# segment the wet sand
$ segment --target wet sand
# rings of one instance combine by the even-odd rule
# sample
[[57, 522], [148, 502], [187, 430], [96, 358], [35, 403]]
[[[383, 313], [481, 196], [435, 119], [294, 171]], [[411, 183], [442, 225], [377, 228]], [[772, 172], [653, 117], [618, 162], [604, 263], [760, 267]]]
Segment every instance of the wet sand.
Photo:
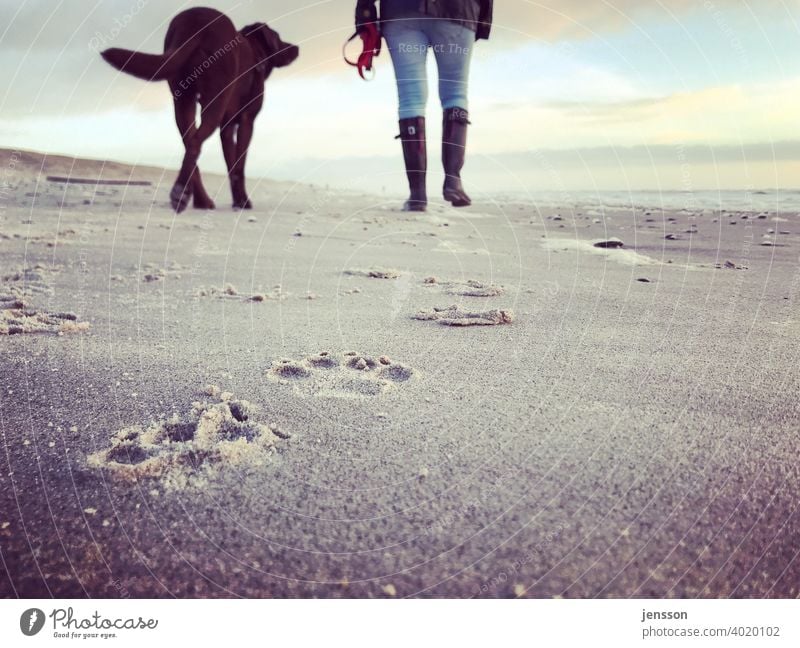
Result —
[[[474, 207], [456, 211], [436, 201], [427, 214], [403, 214], [394, 199], [288, 183], [249, 182], [255, 210], [235, 213], [223, 178], [204, 178], [218, 210], [174, 215], [165, 204], [173, 172], [108, 166], [102, 177], [150, 180], [153, 186], [96, 187], [45, 182], [45, 173], [98, 174], [97, 164], [56, 160], [44, 172], [37, 155], [15, 162], [0, 223], [0, 396], [3, 455], [0, 479], [0, 595], [35, 597], [384, 597], [388, 596], [583, 597], [797, 597], [800, 580], [798, 491], [800, 352], [799, 214], [661, 210], [651, 206], [611, 210], [589, 205], [556, 209], [476, 195]], [[625, 247], [594, 247], [618, 237]]]

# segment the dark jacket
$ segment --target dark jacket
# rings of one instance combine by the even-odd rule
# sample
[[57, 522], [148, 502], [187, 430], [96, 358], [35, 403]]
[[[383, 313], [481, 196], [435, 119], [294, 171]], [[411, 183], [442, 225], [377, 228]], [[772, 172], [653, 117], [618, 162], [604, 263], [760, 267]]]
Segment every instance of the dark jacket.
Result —
[[[475, 31], [477, 39], [488, 39], [490, 32], [492, 21], [493, 0], [381, 0], [381, 19], [390, 20], [414, 17], [422, 17], [446, 19], [462, 24]], [[363, 24], [371, 22], [378, 22], [379, 18], [375, 0], [358, 0], [356, 8], [356, 26], [358, 30]]]

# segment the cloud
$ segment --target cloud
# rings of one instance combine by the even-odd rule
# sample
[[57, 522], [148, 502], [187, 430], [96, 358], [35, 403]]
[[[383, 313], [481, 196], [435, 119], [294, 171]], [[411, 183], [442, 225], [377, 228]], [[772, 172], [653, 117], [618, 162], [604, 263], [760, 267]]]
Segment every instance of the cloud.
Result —
[[[479, 111], [495, 115], [476, 135], [485, 151], [506, 151], [523, 148], [531, 142], [537, 147], [561, 148], [601, 146], [611, 143], [622, 146], [662, 144], [694, 144], [723, 145], [738, 142], [767, 141], [786, 139], [796, 136], [797, 111], [795, 106], [800, 105], [800, 76], [777, 83], [739, 84], [715, 86], [654, 97], [644, 96], [616, 101], [603, 100], [545, 99], [524, 104], [514, 103], [478, 103]], [[520, 135], [525, 132], [524, 143]]]
[[[704, 11], [724, 18], [727, 11], [742, 8], [742, 0], [661, 0], [657, 2], [644, 2], [640, 0], [535, 0], [496, 2], [495, 23], [498, 31], [525, 37], [532, 37], [552, 42], [565, 39], [576, 39], [605, 34], [619, 30], [645, 25], [648, 21], [655, 20], [660, 22], [678, 20], [685, 14], [692, 11]], [[782, 0], [760, 0], [759, 4], [762, 9], [772, 7], [784, 7]]]
[[500, 154], [500, 157], [509, 164], [524, 163], [533, 164], [536, 160], [546, 159], [555, 163], [572, 166], [587, 164], [594, 166], [613, 166], [620, 160], [628, 164], [681, 164], [685, 162], [696, 164], [706, 164], [748, 161], [752, 162], [775, 161], [800, 161], [800, 140], [783, 140], [774, 142], [757, 142], [745, 144], [708, 146], [698, 145], [644, 145], [625, 147], [610, 146], [568, 149], [548, 149], [541, 151]]
[[[69, 0], [26, 0], [20, 3], [0, 2], [0, 25], [6, 25], [0, 40], [0, 53], [6, 74], [6, 91], [0, 94], [1, 116], [87, 112], [125, 106], [135, 99], [137, 107], [145, 110], [168, 102], [168, 97], [156, 95], [146, 84], [120, 76], [101, 61], [96, 52], [110, 45], [152, 52], [163, 51], [163, 36], [172, 17], [187, 6], [185, 0], [98, 0], [82, 2], [79, 12]], [[689, 11], [726, 11], [741, 6], [740, 0], [707, 0], [703, 5], [694, 0], [662, 0], [658, 4], [631, 0], [602, 1], [572, 0], [504, 0], [496, 4], [491, 51], [500, 53], [526, 42], [548, 42], [582, 38], [633, 27], [639, 20], [666, 20]], [[346, 75], [352, 72], [341, 63], [341, 44], [352, 31], [354, 0], [272, 0], [268, 2], [245, 2], [225, 0], [213, 4], [230, 15], [237, 26], [256, 21], [270, 22], [288, 40], [302, 45], [302, 56], [292, 68], [292, 76]], [[759, 7], [779, 5], [782, 0], [761, 0]]]

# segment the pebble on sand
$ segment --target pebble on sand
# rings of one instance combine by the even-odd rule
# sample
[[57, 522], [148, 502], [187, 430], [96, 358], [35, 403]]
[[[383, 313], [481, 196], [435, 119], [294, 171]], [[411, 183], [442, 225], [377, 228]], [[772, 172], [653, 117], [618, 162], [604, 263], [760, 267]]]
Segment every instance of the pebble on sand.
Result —
[[285, 431], [281, 428], [275, 424], [271, 423], [267, 426], [273, 434], [280, 439], [287, 440], [291, 438], [291, 434]]
[[616, 249], [624, 247], [624, 242], [618, 238], [612, 237], [611, 239], [596, 242], [592, 245], [597, 248], [610, 249]]
[[747, 266], [740, 265], [733, 262], [727, 259], [723, 264], [718, 264], [720, 263], [715, 264], [715, 268], [719, 269], [748, 270]]
[[392, 584], [388, 584], [382, 587], [382, 589], [385, 594], [390, 597], [394, 597], [397, 595], [397, 591], [394, 585]]

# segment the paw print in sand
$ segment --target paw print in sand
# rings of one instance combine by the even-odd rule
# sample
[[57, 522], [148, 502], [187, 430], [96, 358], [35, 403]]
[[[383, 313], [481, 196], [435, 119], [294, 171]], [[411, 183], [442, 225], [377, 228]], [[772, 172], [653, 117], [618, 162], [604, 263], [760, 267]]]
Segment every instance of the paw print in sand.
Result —
[[415, 373], [413, 369], [402, 364], [392, 362], [386, 355], [376, 358], [351, 351], [339, 356], [325, 352], [311, 356], [299, 361], [288, 359], [274, 361], [267, 374], [270, 380], [291, 387], [302, 396], [332, 397], [339, 398], [361, 398], [377, 396], [412, 379]]
[[209, 386], [205, 394], [220, 402], [195, 402], [186, 414], [153, 423], [147, 427], [135, 426], [123, 428], [111, 436], [110, 446], [87, 457], [87, 467], [99, 470], [119, 481], [135, 483], [144, 480], [157, 480], [168, 490], [203, 486], [228, 467], [235, 466], [240, 470], [257, 467], [266, 463], [278, 442], [290, 436], [273, 425], [267, 425], [259, 421], [258, 407], [246, 401], [236, 399], [228, 391], [220, 395], [218, 387]]

